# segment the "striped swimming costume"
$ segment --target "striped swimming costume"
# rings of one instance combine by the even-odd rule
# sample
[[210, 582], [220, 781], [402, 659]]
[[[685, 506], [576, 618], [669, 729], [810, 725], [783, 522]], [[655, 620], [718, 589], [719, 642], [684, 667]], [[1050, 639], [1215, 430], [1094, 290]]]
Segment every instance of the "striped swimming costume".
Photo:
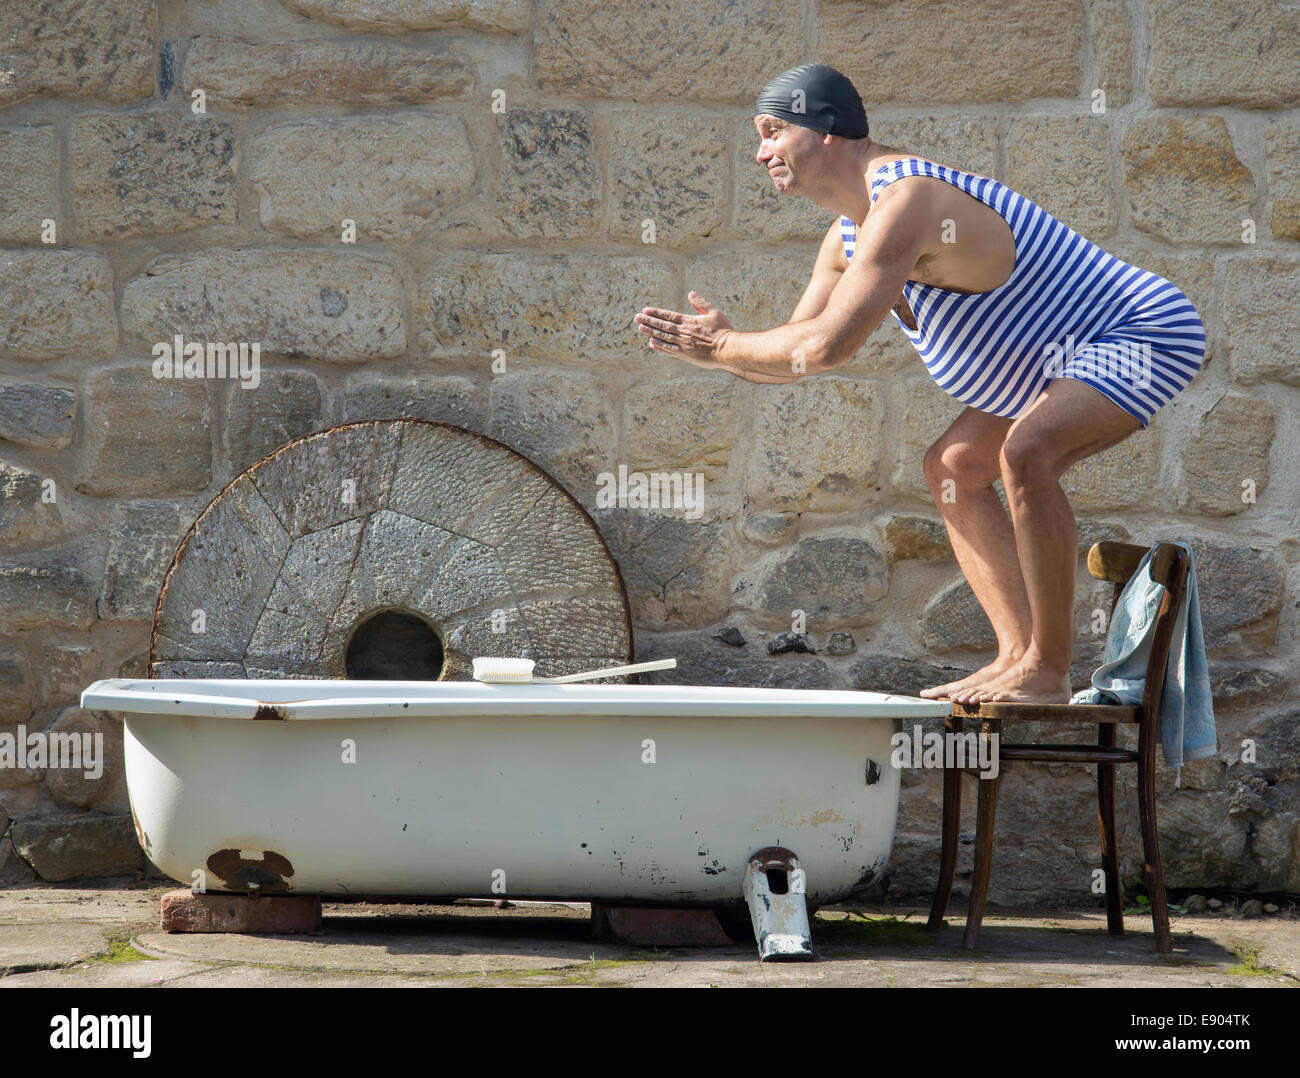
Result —
[[[1204, 362], [1206, 330], [1188, 298], [1165, 278], [1122, 261], [1081, 236], [1031, 200], [992, 179], [915, 157], [884, 164], [871, 178], [871, 202], [885, 186], [903, 177], [921, 175], [946, 180], [1001, 214], [1012, 230], [1017, 257], [1010, 279], [992, 291], [966, 294], [908, 280], [902, 288], [918, 327], [913, 332], [895, 310], [894, 315], [940, 388], [974, 408], [1012, 419], [1025, 412], [1051, 380], [1064, 376], [1088, 383], [1147, 426], [1154, 412], [1189, 383]], [[849, 217], [839, 219], [846, 258], [853, 257], [856, 227]]]

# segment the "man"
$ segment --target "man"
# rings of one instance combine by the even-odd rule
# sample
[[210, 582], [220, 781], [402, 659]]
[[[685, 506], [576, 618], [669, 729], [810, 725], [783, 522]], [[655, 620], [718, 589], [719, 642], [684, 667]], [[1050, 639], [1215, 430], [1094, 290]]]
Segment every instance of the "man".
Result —
[[[924, 471], [962, 570], [995, 629], [999, 649], [994, 661], [965, 678], [922, 691], [923, 696], [969, 702], [994, 700], [1068, 702], [1078, 528], [1058, 479], [1067, 468], [1147, 427], [1152, 413], [1188, 384], [1204, 360], [1205, 330], [1189, 300], [1167, 280], [1117, 260], [1024, 197], [989, 178], [930, 161], [872, 141], [860, 97], [846, 76], [822, 64], [803, 64], [772, 79], [757, 101], [758, 160], [782, 196], [802, 196], [839, 215], [825, 236], [809, 284], [787, 324], [764, 332], [739, 332], [698, 292], [688, 295], [696, 315], [646, 307], [635, 319], [650, 348], [702, 367], [725, 370], [750, 381], [784, 383], [846, 362], [891, 311], [941, 388], [968, 406], [924, 456]], [[1009, 520], [992, 482], [1001, 477], [1010, 509]]]

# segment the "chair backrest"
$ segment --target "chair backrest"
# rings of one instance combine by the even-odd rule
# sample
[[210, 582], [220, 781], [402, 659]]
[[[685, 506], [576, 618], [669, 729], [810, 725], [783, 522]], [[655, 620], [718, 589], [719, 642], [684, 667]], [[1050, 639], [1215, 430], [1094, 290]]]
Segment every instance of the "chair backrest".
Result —
[[[1141, 714], [1143, 720], [1158, 714], [1174, 628], [1181, 605], [1186, 599], [1187, 581], [1190, 569], [1190, 557], [1184, 548], [1174, 543], [1160, 543], [1155, 546], [1149, 569], [1150, 577], [1166, 589], [1158, 611], [1145, 680]], [[1111, 605], [1112, 614], [1121, 592], [1150, 548], [1111, 541], [1101, 541], [1093, 545], [1088, 552], [1087, 565], [1092, 576], [1097, 579], [1110, 581], [1115, 585]]]

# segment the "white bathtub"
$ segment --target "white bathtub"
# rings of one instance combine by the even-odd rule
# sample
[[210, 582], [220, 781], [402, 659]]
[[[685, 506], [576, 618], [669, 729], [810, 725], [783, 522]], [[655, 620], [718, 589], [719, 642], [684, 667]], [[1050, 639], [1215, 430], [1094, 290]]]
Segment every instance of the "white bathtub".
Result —
[[497, 685], [468, 682], [111, 679], [94, 683], [82, 695], [83, 708], [124, 713], [127, 781], [139, 838], [152, 863], [179, 881], [220, 891], [303, 894], [537, 898], [693, 905], [740, 904], [746, 860], [765, 846], [793, 850], [806, 876], [807, 903], [811, 908], [850, 897], [875, 881], [888, 863], [896, 819], [900, 776], [890, 763], [890, 738], [896, 723], [949, 714], [951, 704], [866, 692], [651, 685]]

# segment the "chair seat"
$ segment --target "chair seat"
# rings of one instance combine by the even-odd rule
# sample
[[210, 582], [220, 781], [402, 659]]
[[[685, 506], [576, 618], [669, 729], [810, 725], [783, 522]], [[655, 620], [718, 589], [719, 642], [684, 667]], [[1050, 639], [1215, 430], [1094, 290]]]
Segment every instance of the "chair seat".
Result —
[[952, 702], [953, 715], [957, 717], [985, 720], [1002, 720], [1137, 724], [1141, 722], [1141, 707], [1134, 705], [1049, 704], [1010, 702], [986, 702], [975, 704]]

